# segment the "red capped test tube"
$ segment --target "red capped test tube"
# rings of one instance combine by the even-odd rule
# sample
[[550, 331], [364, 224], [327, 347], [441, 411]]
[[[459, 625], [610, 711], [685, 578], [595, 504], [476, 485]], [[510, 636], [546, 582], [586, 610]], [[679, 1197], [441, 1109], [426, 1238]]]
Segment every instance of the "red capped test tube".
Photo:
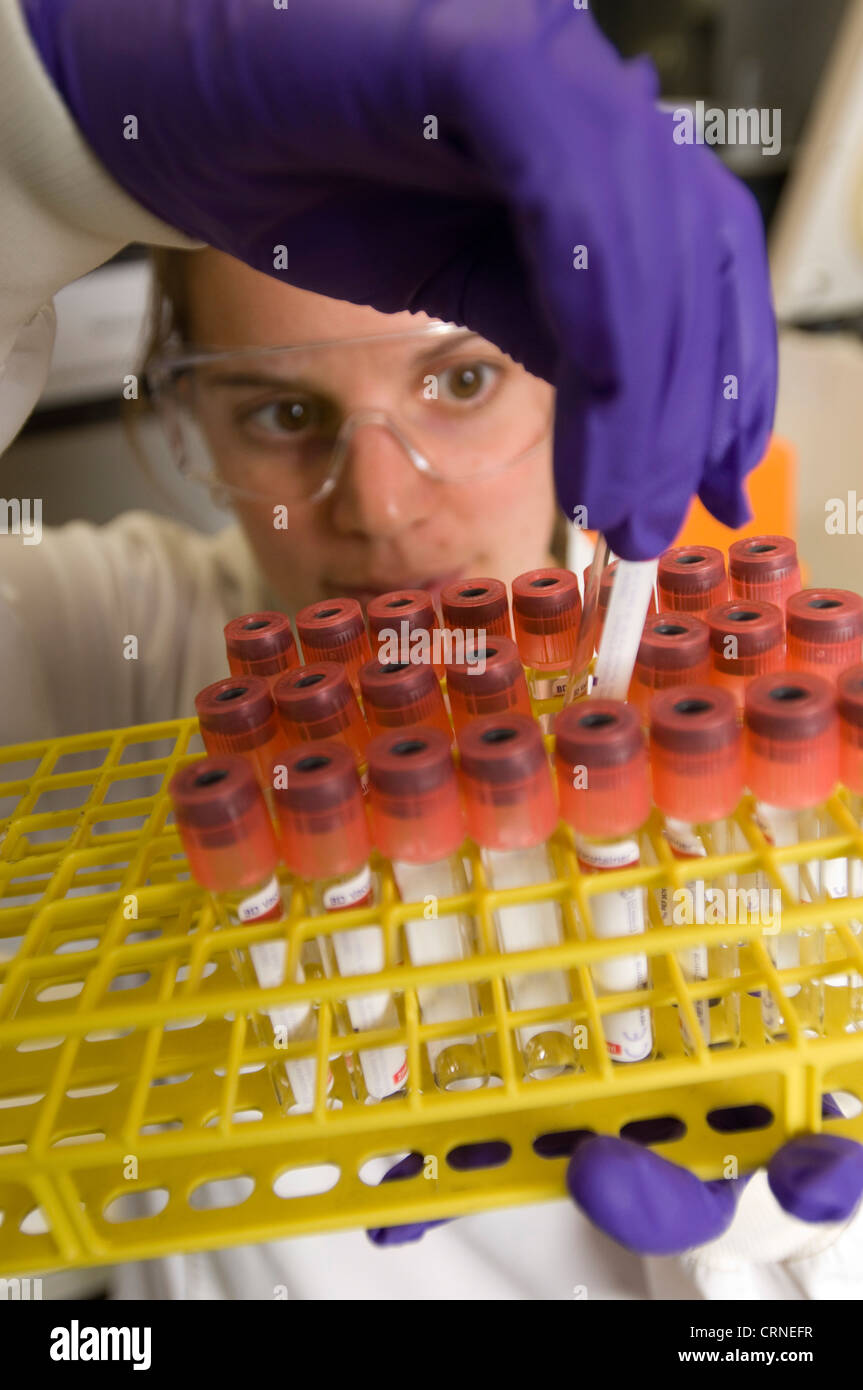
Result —
[[[638, 715], [633, 707], [619, 700], [595, 698], [577, 700], [562, 711], [555, 722], [555, 762], [561, 813], [573, 830], [580, 869], [586, 874], [596, 874], [638, 866], [641, 858], [640, 832], [650, 813], [649, 771], [646, 746]], [[647, 925], [645, 890], [639, 885], [590, 895], [590, 923], [584, 925], [594, 938], [603, 939], [643, 935]], [[651, 1011], [643, 1006], [602, 1014], [603, 1032], [609, 1057], [620, 1064], [648, 1059], [655, 1049]], [[649, 964], [643, 953], [597, 963], [591, 967], [591, 977], [601, 995], [640, 991], [649, 987]]]
[[300, 658], [290, 621], [286, 614], [275, 611], [261, 611], [233, 619], [224, 628], [229, 668], [232, 675], [254, 675], [263, 677], [273, 684], [283, 672], [299, 666]]
[[814, 588], [802, 590], [788, 598], [786, 608], [787, 644], [787, 663], [790, 670], [811, 671], [835, 682], [841, 671], [860, 662], [863, 657], [863, 598], [851, 591], [841, 589]]
[[380, 660], [396, 663], [412, 661], [421, 664], [432, 664], [440, 678], [443, 674], [443, 662], [440, 650], [439, 624], [431, 595], [426, 590], [404, 589], [378, 595], [367, 604], [366, 611], [373, 656]]
[[353, 752], [364, 790], [367, 784], [367, 766], [366, 753], [369, 737], [369, 731], [344, 667], [333, 662], [321, 662], [302, 667], [285, 674], [273, 686], [273, 696], [285, 740], [292, 746], [329, 738], [342, 742]]
[[[843, 670], [838, 679], [837, 690], [840, 735], [840, 778], [849, 792], [849, 809], [858, 825], [863, 827], [863, 663]], [[829, 1028], [830, 1032], [847, 1031], [859, 1032], [863, 1023], [863, 978], [858, 972], [825, 976], [827, 1021], [838, 1026]], [[844, 861], [844, 894], [854, 898], [863, 898], [863, 859], [853, 854]], [[826, 940], [827, 959], [846, 955], [845, 949], [836, 933], [829, 933]], [[858, 917], [847, 924], [856, 937], [863, 933], [863, 922]], [[834, 896], [843, 896], [843, 879], [840, 868]], [[837, 877], [837, 861], [826, 861], [822, 871], [833, 867], [831, 878]]]
[[360, 668], [359, 677], [364, 709], [372, 735], [412, 724], [427, 724], [437, 728], [451, 740], [452, 733], [438, 678], [431, 665], [408, 663], [389, 663], [373, 659]]
[[647, 618], [638, 651], [627, 698], [637, 709], [646, 725], [650, 700], [657, 691], [706, 682], [709, 676], [710, 662], [710, 633], [703, 619], [693, 613], [656, 613]]
[[[286, 773], [274, 792], [283, 856], [292, 873], [306, 881], [314, 914], [320, 915], [374, 905], [377, 893], [376, 882], [369, 863], [370, 841], [364, 800], [353, 755], [343, 743], [323, 741], [290, 749], [280, 758]], [[322, 934], [318, 941], [327, 974], [342, 977], [377, 974], [385, 968], [384, 936], [380, 926], [373, 925]], [[367, 1096], [378, 1101], [404, 1090], [407, 1074], [407, 1055], [404, 1046], [394, 1045], [359, 1050], [360, 1067]], [[354, 1032], [397, 1028], [400, 1022], [392, 994], [381, 992], [348, 996], [344, 1002]]]
[[[681, 890], [662, 887], [659, 893], [659, 907], [666, 926], [706, 923], [719, 898], [720, 916], [730, 920], [727, 904], [720, 910], [729, 886], [727, 877], [713, 886], [698, 875], [696, 861], [710, 853], [730, 853], [736, 846], [735, 826], [730, 821], [743, 793], [743, 741], [736, 700], [730, 691], [705, 684], [657, 693], [650, 705], [650, 743], [654, 799], [664, 818], [665, 837], [675, 858], [693, 861], [693, 876]], [[703, 1042], [711, 1048], [738, 1046], [740, 1038], [740, 1000], [735, 992], [692, 1001]], [[698, 945], [677, 954], [686, 982], [735, 978], [739, 973], [737, 943], [723, 942], [714, 946]], [[681, 1017], [684, 1040], [692, 1047], [691, 1033]]]
[[[859, 803], [853, 807], [857, 821], [863, 823], [863, 663], [848, 668], [840, 674], [837, 686], [838, 706], [840, 721], [840, 762], [841, 780]], [[855, 892], [852, 896], [860, 895]]]
[[359, 694], [358, 677], [359, 669], [372, 655], [361, 607], [356, 600], [349, 598], [338, 598], [309, 605], [300, 610], [296, 617], [296, 625], [306, 663], [335, 662], [343, 664], [355, 691]]
[[471, 634], [470, 650], [480, 650], [490, 635], [511, 637], [511, 632], [508, 597], [505, 585], [501, 581], [491, 578], [471, 578], [466, 580], [455, 581], [444, 586], [441, 592], [441, 606], [444, 625], [451, 629], [464, 631], [466, 635]]
[[532, 713], [527, 684], [520, 655], [514, 641], [506, 637], [492, 635], [474, 659], [448, 664], [446, 668], [447, 688], [453, 724], [457, 735], [470, 719], [486, 714], [518, 713], [530, 718]]
[[759, 600], [776, 604], [784, 612], [788, 597], [802, 588], [796, 544], [793, 539], [779, 535], [762, 535], [741, 539], [731, 544], [728, 555], [729, 583], [732, 597], [744, 600]]
[[[470, 958], [473, 937], [469, 921], [460, 913], [440, 913], [428, 920], [424, 911], [431, 894], [437, 902], [468, 891], [459, 849], [466, 833], [450, 738], [438, 729], [416, 726], [385, 732], [373, 739], [369, 749], [369, 806], [376, 845], [391, 860], [394, 877], [403, 902], [418, 904], [418, 916], [404, 921], [410, 962], [419, 966]], [[425, 1043], [435, 1081], [442, 1089], [465, 1090], [484, 1085], [489, 1078], [482, 1045], [477, 1035], [461, 1034]], [[417, 995], [421, 1017], [424, 1023], [460, 1022], [479, 1014], [474, 988], [467, 983], [418, 987]]]
[[524, 665], [544, 674], [544, 678], [535, 678], [532, 693], [535, 698], [547, 698], [565, 694], [569, 671], [574, 654], [581, 616], [581, 599], [576, 575], [566, 569], [544, 568], [529, 571], [515, 578], [512, 585], [512, 609], [516, 643]]
[[[832, 793], [839, 778], [839, 723], [834, 688], [827, 680], [810, 672], [788, 671], [757, 677], [747, 689], [745, 704], [745, 777], [756, 800], [755, 817], [768, 844], [781, 847], [816, 839], [831, 828], [830, 816], [820, 806]], [[778, 934], [767, 935], [766, 945], [775, 965], [784, 970], [823, 960], [821, 932], [780, 930]], [[795, 982], [782, 985], [786, 998], [800, 996], [797, 1003], [806, 1032], [820, 1033], [823, 1022], [823, 989], [820, 980], [810, 980], [803, 988]], [[817, 860], [804, 864], [784, 863], [780, 872], [795, 898], [804, 903], [822, 892], [823, 861]], [[780, 1000], [768, 991], [762, 994], [762, 1017], [768, 1037], [784, 1036], [785, 1031]]]
[[711, 659], [710, 682], [732, 693], [742, 716], [746, 685], [756, 676], [782, 669], [785, 661], [783, 613], [777, 604], [760, 600], [735, 599], [714, 606], [703, 617], [709, 629]]
[[280, 741], [280, 730], [268, 680], [261, 676], [233, 676], [218, 681], [204, 688], [195, 696], [195, 706], [206, 751], [213, 755], [238, 754], [249, 760], [265, 790], [269, 791], [272, 784], [272, 766]]
[[[485, 873], [492, 889], [506, 889], [545, 883], [557, 877], [547, 842], [557, 823], [557, 808], [543, 739], [537, 722], [521, 715], [484, 716], [467, 723], [459, 737], [461, 781], [465, 797], [468, 832], [480, 848]], [[560, 909], [555, 900], [497, 907], [493, 917], [500, 951], [521, 952], [559, 944], [564, 940]], [[516, 1033], [526, 1076], [539, 1079], [577, 1068], [571, 1023], [563, 1018], [518, 1027]], [[572, 1002], [567, 974], [557, 969], [509, 976], [505, 982], [512, 1011], [560, 1008]]]
[[[216, 896], [220, 914], [229, 925], [283, 919], [284, 911], [276, 870], [280, 856], [262, 791], [248, 762], [241, 757], [226, 755], [205, 758], [187, 765], [174, 776], [169, 787], [178, 830], [194, 879]], [[269, 989], [285, 983], [286, 941], [282, 938], [232, 953], [232, 963], [241, 981]], [[315, 1097], [316, 1063], [314, 1057], [280, 1061], [269, 1068], [279, 1102], [285, 1110], [311, 1111]], [[271, 1046], [281, 1034], [291, 1041], [314, 1039], [316, 1031], [315, 1014], [312, 1003], [274, 1006], [262, 1016], [252, 1016], [260, 1045]], [[297, 966], [296, 981], [304, 982], [302, 965]]]
[[657, 584], [660, 611], [682, 611], [703, 614], [711, 607], [726, 600], [729, 595], [724, 556], [720, 550], [709, 546], [685, 546], [668, 549], [660, 556], [657, 573]]

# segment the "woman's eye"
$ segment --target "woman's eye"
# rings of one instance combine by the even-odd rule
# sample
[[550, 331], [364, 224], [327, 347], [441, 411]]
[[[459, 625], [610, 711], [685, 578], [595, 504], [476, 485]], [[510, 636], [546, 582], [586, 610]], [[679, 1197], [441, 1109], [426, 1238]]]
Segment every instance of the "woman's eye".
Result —
[[495, 370], [489, 363], [477, 362], [461, 364], [447, 368], [439, 374], [440, 395], [444, 398], [457, 401], [476, 401], [489, 391], [497, 375]]
[[299, 434], [308, 431], [320, 422], [320, 414], [309, 401], [293, 398], [288, 398], [268, 403], [246, 413], [244, 422], [272, 434]]

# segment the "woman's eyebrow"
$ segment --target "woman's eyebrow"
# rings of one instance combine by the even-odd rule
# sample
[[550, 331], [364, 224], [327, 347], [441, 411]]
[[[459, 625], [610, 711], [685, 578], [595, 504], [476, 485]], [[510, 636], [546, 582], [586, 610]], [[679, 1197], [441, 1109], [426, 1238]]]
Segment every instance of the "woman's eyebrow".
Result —
[[204, 377], [208, 386], [231, 389], [249, 388], [310, 389], [300, 377], [288, 377], [260, 372], [243, 372], [221, 371], [217, 368], [209, 368]]
[[486, 342], [479, 333], [465, 329], [462, 333], [442, 335], [430, 349], [417, 354], [414, 359], [415, 363], [422, 363], [443, 355], [454, 347], [460, 347], [472, 340]]

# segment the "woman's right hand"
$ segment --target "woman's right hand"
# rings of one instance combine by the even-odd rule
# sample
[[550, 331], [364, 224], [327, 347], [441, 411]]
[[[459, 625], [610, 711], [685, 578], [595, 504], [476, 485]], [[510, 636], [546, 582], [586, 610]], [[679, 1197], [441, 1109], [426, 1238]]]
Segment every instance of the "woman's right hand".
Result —
[[473, 327], [558, 388], [554, 467], [561, 506], [607, 535], [614, 550], [630, 559], [652, 556], [673, 540], [694, 493], [726, 524], [737, 525], [748, 515], [741, 482], [765, 450], [775, 400], [776, 344], [761, 223], [752, 198], [706, 148], [676, 144], [672, 117], [656, 110], [653, 70], [622, 61], [585, 11], [557, 0], [374, 0], [146, 0], [21, 0], [36, 48], [84, 136], [119, 184], [149, 210], [182, 231], [265, 271], [325, 295], [370, 304], [383, 311], [419, 310]]

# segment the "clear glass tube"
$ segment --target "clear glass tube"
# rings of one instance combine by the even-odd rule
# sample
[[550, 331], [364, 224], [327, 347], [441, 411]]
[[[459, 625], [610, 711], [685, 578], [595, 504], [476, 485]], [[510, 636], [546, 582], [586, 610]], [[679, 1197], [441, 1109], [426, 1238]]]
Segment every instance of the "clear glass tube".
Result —
[[[683, 885], [683, 891], [661, 888], [659, 894], [660, 911], [665, 925], [699, 925], [723, 920], [730, 921], [737, 913], [729, 911], [732, 901], [732, 883], [727, 875], [713, 885], [696, 876]], [[709, 1048], [716, 1049], [738, 1046], [740, 1039], [740, 1002], [738, 993], [731, 993], [721, 996], [694, 1000], [693, 1005], [702, 1039]], [[739, 976], [739, 949], [734, 940], [711, 946], [698, 945], [676, 954], [686, 982], [701, 982], [711, 978], [733, 978]], [[665, 837], [676, 858], [696, 861], [707, 855], [708, 849], [694, 825], [671, 817], [665, 817]], [[729, 852], [732, 842], [732, 826], [726, 821], [718, 821], [708, 827], [713, 850], [717, 854]], [[685, 1021], [681, 1015], [681, 1028], [686, 1046], [692, 1050], [693, 1040]]]
[[[251, 1026], [260, 1046], [284, 1046], [289, 1042], [313, 1040], [317, 1033], [317, 1011], [311, 1002], [278, 1006], [251, 1014]], [[284, 915], [279, 883], [273, 875], [257, 887], [218, 895], [217, 904], [220, 914], [230, 926], [265, 920], [282, 920]], [[316, 1086], [316, 1059], [311, 1057], [270, 1063], [269, 1070], [280, 1107], [287, 1113], [308, 1113], [313, 1109]], [[250, 987], [272, 988], [283, 984], [286, 961], [286, 940], [280, 940], [251, 944], [247, 949], [231, 951], [231, 963], [240, 981]], [[296, 972], [296, 983], [303, 983], [307, 977], [301, 961]], [[333, 1075], [329, 1070], [326, 1084], [328, 1093], [333, 1086]]]
[[[824, 976], [824, 997], [825, 1027], [828, 1034], [863, 1031], [863, 977], [858, 971]], [[863, 897], [863, 861], [855, 855], [844, 858], [835, 858], [823, 861], [821, 867], [821, 890], [825, 898]], [[828, 926], [824, 943], [826, 960], [846, 958], [847, 952], [837, 932]], [[852, 793], [849, 798], [849, 808], [858, 824], [863, 823], [863, 797]], [[855, 917], [846, 924], [856, 937], [863, 931], [863, 922]]]
[[[384, 932], [376, 925], [322, 935], [318, 940], [325, 971], [329, 977], [377, 974], [385, 968]], [[358, 1050], [359, 1068], [351, 1068], [355, 1091], [360, 1099], [378, 1101], [404, 1092], [407, 1079], [407, 1051], [402, 1045]], [[377, 899], [377, 884], [370, 866], [364, 864], [358, 871], [309, 885], [315, 914], [328, 914], [374, 903]], [[337, 1019], [343, 1019], [345, 1010], [352, 1029], [357, 1032], [399, 1028], [399, 1018], [394, 996], [387, 991], [377, 991], [366, 995], [345, 997], [344, 1010], [336, 1010]]]
[[[819, 928], [787, 932], [781, 931], [781, 900], [778, 914], [774, 913], [770, 926], [764, 928], [765, 943], [772, 962], [781, 970], [809, 964], [820, 964], [824, 958], [824, 932]], [[784, 847], [819, 838], [821, 831], [821, 819], [817, 809], [793, 810], [757, 802], [755, 809], [755, 818], [768, 843], [775, 847]], [[794, 1000], [794, 1007], [807, 1036], [819, 1036], [824, 1030], [824, 986], [820, 978], [801, 983], [791, 982], [784, 986], [785, 997]], [[821, 863], [816, 860], [782, 865], [780, 874], [790, 893], [800, 903], [813, 901], [821, 893]], [[761, 995], [762, 1019], [768, 1039], [783, 1040], [788, 1036], [782, 1001], [775, 998], [772, 991], [766, 989]], [[773, 886], [762, 872], [757, 876], [759, 892], [769, 892]]]
[[[605, 939], [643, 935], [647, 927], [645, 888], [634, 886], [591, 895], [589, 901], [594, 938]], [[607, 1052], [614, 1062], [626, 1064], [647, 1060], [656, 1054], [652, 1014], [648, 1007], [636, 1007], [601, 1015]], [[595, 839], [578, 834], [575, 838], [579, 864], [583, 872], [599, 874], [617, 869], [636, 867], [640, 862], [640, 849], [637, 837]], [[641, 953], [607, 960], [591, 966], [591, 976], [600, 994], [625, 993], [647, 989], [650, 985], [649, 963], [646, 954]]]
[[[461, 857], [455, 854], [430, 864], [413, 864], [393, 860], [392, 869], [402, 900], [421, 902], [433, 910], [432, 915], [404, 922], [408, 951], [413, 965], [425, 965], [468, 958], [471, 953], [471, 934], [469, 921], [457, 913], [437, 916], [437, 901], [466, 891], [467, 885]], [[489, 1075], [482, 1040], [476, 1036], [462, 1036], [427, 1042], [426, 1049], [436, 1084], [443, 1090], [467, 1090], [486, 1085]], [[475, 990], [468, 982], [456, 984], [418, 987], [417, 995], [421, 1019], [426, 1023], [440, 1023], [458, 1020], [480, 1014]]]
[[[564, 937], [559, 906], [555, 901], [498, 907], [494, 914], [499, 949], [503, 952], [519, 952], [560, 944]], [[526, 1076], [535, 1079], [547, 1079], [578, 1068], [571, 1021], [563, 1020], [517, 1028], [517, 1040]], [[552, 880], [557, 876], [546, 845], [542, 844], [522, 849], [502, 850], [482, 849], [482, 860], [490, 885], [496, 889], [509, 889]], [[570, 986], [564, 972], [557, 970], [508, 976], [506, 982], [510, 1009], [520, 1011], [562, 1005], [571, 1002]]]

